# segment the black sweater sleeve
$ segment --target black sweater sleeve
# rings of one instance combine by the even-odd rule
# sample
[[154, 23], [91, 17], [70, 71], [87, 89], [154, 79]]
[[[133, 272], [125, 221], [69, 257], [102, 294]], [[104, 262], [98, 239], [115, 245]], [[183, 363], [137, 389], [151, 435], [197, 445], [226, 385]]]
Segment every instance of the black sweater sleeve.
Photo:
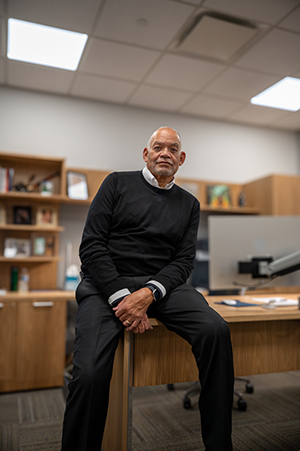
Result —
[[117, 185], [117, 181], [113, 174], [109, 174], [103, 182], [92, 202], [88, 213], [86, 223], [83, 232], [79, 253], [82, 264], [83, 273], [90, 275], [101, 291], [108, 299], [111, 295], [118, 291], [126, 288], [109, 253], [107, 246], [114, 208]]

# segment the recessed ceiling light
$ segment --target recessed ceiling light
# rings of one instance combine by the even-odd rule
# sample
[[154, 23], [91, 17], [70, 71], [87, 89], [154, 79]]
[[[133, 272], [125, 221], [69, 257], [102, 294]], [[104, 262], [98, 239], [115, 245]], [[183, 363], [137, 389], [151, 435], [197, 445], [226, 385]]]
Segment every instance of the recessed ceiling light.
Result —
[[75, 71], [77, 68], [88, 37], [88, 35], [70, 31], [42, 25], [10, 18], [8, 21], [8, 43], [7, 56], [9, 59], [37, 64]]
[[252, 104], [264, 106], [274, 108], [282, 109], [290, 111], [298, 111], [300, 108], [300, 79], [291, 77], [286, 77], [272, 86], [251, 99]]

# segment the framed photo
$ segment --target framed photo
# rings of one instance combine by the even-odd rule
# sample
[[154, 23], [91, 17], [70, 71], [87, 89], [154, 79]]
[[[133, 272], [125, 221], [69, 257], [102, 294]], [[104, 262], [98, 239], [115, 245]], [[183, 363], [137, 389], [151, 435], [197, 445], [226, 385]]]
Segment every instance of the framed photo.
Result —
[[28, 239], [6, 238], [4, 242], [4, 257], [9, 258], [22, 258], [30, 256], [30, 240]]
[[33, 256], [54, 256], [55, 246], [55, 236], [51, 234], [44, 234], [36, 233], [31, 235], [32, 243], [31, 247]]
[[88, 194], [87, 179], [85, 174], [84, 173], [69, 171], [67, 173], [67, 190], [68, 196], [72, 199], [77, 199], [84, 200], [88, 199]]
[[49, 227], [57, 226], [58, 221], [57, 214], [57, 208], [53, 206], [42, 206], [37, 208], [37, 211], [36, 224], [40, 226]]
[[217, 208], [217, 207], [226, 208], [230, 206], [231, 206], [231, 202], [230, 191], [229, 187], [226, 185], [208, 185], [207, 188], [207, 199], [209, 206]]
[[0, 225], [2, 225], [6, 224], [6, 210], [4, 204], [0, 203]]
[[14, 224], [24, 225], [25, 224], [32, 224], [32, 211], [31, 207], [27, 206], [14, 206], [13, 209], [13, 220]]

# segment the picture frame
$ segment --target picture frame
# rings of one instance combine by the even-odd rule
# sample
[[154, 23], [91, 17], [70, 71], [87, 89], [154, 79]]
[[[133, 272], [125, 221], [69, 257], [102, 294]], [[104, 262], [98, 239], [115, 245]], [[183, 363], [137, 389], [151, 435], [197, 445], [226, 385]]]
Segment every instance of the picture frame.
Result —
[[7, 258], [20, 258], [29, 257], [31, 248], [29, 239], [5, 238], [4, 243], [4, 257]]
[[54, 256], [55, 254], [55, 237], [53, 234], [45, 233], [46, 234], [40, 233], [35, 233], [31, 235], [31, 245], [32, 253], [31, 251], [32, 256]]
[[36, 223], [38, 226], [45, 227], [53, 227], [57, 226], [58, 222], [58, 218], [57, 207], [53, 206], [45, 205], [44, 206], [40, 206], [37, 208], [36, 215]]
[[6, 223], [6, 209], [4, 205], [5, 204], [0, 203], [0, 225], [5, 225]]
[[72, 171], [67, 171], [67, 193], [69, 198], [72, 199], [83, 200], [87, 200], [89, 196], [88, 192], [87, 179], [86, 174], [78, 172]]
[[29, 206], [13, 206], [13, 223], [19, 225], [28, 225], [32, 224], [32, 208]]
[[230, 189], [227, 185], [221, 184], [219, 185], [208, 185], [207, 188], [207, 201], [208, 205], [214, 208], [227, 208], [231, 206], [232, 205], [231, 200]]

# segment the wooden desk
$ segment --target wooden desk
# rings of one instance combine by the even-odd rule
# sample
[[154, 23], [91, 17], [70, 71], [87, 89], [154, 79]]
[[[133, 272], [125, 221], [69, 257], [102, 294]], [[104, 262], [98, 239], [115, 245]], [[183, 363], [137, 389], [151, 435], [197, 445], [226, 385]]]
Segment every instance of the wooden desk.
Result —
[[[131, 449], [131, 438], [130, 427], [132, 419], [132, 387], [194, 381], [198, 379], [198, 372], [189, 344], [174, 333], [169, 331], [156, 320], [151, 320], [153, 330], [140, 335], [125, 333], [119, 345], [116, 356], [110, 394], [110, 402], [107, 422], [104, 435], [103, 446], [104, 451], [125, 451]], [[231, 307], [215, 303], [230, 297], [206, 297], [209, 303], [229, 324], [231, 332], [236, 376], [298, 370], [300, 369], [300, 310], [296, 307], [279, 307], [274, 310], [263, 309], [260, 305], [252, 307]], [[252, 303], [252, 296], [233, 296], [237, 299]], [[298, 299], [298, 294], [279, 295], [291, 299]], [[271, 295], [254, 295], [258, 297], [268, 297]]]

